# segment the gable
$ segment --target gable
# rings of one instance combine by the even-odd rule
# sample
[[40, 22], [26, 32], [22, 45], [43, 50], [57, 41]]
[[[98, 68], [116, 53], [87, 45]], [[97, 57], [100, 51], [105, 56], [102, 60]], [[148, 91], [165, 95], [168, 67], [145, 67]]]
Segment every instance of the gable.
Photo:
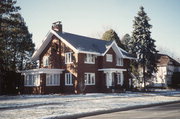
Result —
[[46, 36], [42, 44], [39, 48], [39, 49], [35, 51], [32, 57], [32, 60], [35, 61], [39, 59], [39, 57], [43, 51], [47, 46], [50, 41], [51, 41], [51, 37], [54, 35], [59, 39], [71, 49], [76, 53], [86, 53], [93, 54], [97, 55], [104, 56], [108, 50], [112, 47], [118, 57], [123, 58], [129, 58], [124, 55], [125, 53], [125, 51], [127, 55], [128, 53], [125, 50], [123, 55], [122, 49], [118, 47], [115, 41], [108, 41], [92, 38], [84, 36], [82, 36], [70, 33], [63, 32], [59, 32], [52, 30], [50, 30]]

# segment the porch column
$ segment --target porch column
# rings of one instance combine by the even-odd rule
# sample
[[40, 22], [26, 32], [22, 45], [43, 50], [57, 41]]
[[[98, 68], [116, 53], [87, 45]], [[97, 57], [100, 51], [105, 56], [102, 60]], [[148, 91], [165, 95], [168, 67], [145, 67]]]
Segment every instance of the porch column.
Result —
[[106, 85], [108, 89], [111, 85], [112, 87], [112, 79], [113, 81], [112, 73], [114, 72], [106, 72]]

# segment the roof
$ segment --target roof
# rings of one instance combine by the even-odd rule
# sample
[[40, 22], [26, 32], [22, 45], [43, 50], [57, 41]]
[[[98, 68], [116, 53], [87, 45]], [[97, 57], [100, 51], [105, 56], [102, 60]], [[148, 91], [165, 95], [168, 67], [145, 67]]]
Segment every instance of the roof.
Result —
[[107, 41], [99, 39], [93, 38], [88, 37], [79, 35], [66, 32], [59, 32], [52, 30], [50, 30], [46, 36], [42, 44], [39, 48], [39, 49], [35, 51], [32, 57], [33, 62], [34, 61], [38, 60], [40, 55], [51, 40], [51, 38], [54, 34], [57, 37], [68, 46], [73, 50], [78, 53], [89, 53], [99, 55], [105, 55], [106, 52], [112, 47], [119, 56], [124, 58], [131, 59], [135, 59], [132, 55], [127, 52], [119, 47], [117, 45], [115, 41]]
[[172, 62], [172, 64], [176, 66], [180, 66], [180, 63], [171, 57], [165, 54], [157, 54], [157, 58], [159, 62], [158, 65], [162, 66], [166, 66], [167, 65], [171, 62]]
[[79, 51], [83, 51], [92, 52], [100, 53], [100, 54], [105, 52], [107, 48], [105, 47], [108, 46], [113, 42], [111, 41], [107, 41], [94, 38], [92, 38], [84, 36], [74, 34], [65, 32], [57, 32], [56, 30], [56, 33], [64, 39], [73, 46]]

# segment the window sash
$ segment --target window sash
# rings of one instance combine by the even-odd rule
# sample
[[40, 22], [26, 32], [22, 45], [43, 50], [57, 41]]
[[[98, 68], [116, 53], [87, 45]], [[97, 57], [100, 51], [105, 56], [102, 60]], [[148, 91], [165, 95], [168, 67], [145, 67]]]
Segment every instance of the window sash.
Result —
[[106, 54], [106, 61], [108, 62], [112, 62], [113, 60], [113, 55], [111, 54]]
[[119, 66], [123, 66], [123, 58], [117, 58], [117, 64], [115, 65]]
[[95, 85], [95, 73], [85, 73], [84, 76], [85, 81], [85, 85]]
[[40, 75], [38, 74], [29, 74], [25, 76], [24, 86], [39, 86], [40, 84]]
[[48, 66], [49, 64], [49, 56], [44, 56], [43, 59], [43, 66]]
[[95, 62], [95, 56], [92, 54], [86, 54], [85, 59], [85, 63], [90, 63], [94, 64]]
[[60, 74], [46, 74], [46, 86], [59, 86], [60, 84]]
[[70, 73], [65, 73], [65, 85], [73, 85], [72, 78], [72, 74]]
[[69, 52], [65, 53], [65, 63], [67, 64], [72, 63], [72, 52]]
[[117, 84], [122, 86], [124, 81], [123, 73], [117, 73]]

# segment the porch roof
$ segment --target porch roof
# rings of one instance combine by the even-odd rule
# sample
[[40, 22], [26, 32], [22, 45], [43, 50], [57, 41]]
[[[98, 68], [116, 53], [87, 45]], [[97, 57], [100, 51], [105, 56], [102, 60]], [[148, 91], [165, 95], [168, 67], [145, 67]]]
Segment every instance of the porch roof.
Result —
[[128, 71], [125, 69], [113, 68], [104, 68], [102, 69], [98, 69], [98, 71], [102, 71], [106, 73], [109, 72], [113, 73], [111, 72], [117, 72]]
[[43, 73], [54, 74], [63, 73], [61, 72], [65, 70], [63, 69], [50, 69], [44, 68], [40, 68], [38, 69], [33, 69], [21, 71], [19, 72], [23, 75], [28, 74], [42, 74]]

